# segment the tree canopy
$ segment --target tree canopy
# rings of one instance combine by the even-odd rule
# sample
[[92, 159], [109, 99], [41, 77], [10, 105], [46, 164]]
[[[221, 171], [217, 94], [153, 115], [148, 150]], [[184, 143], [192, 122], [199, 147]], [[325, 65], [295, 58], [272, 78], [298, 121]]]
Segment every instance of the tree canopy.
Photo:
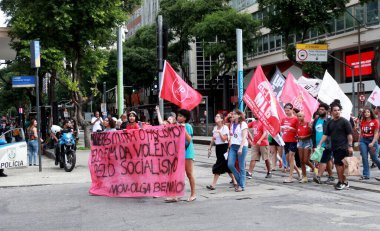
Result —
[[[87, 102], [88, 96], [96, 95], [96, 83], [100, 76], [104, 74], [104, 69], [107, 63], [108, 58], [103, 49], [115, 43], [116, 34], [116, 28], [121, 25], [126, 21], [128, 13], [133, 9], [138, 0], [94, 0], [90, 1], [78, 0], [69, 0], [65, 1], [47, 0], [30, 1], [26, 0], [4, 0], [0, 2], [0, 7], [6, 14], [10, 18], [9, 23], [11, 30], [10, 34], [13, 39], [13, 44], [18, 53], [18, 60], [28, 62], [27, 49], [24, 42], [39, 38], [41, 45], [41, 51], [49, 51], [50, 49], [61, 52], [62, 56], [52, 62], [56, 63], [60, 62], [63, 70], [61, 74], [56, 76], [58, 81], [66, 85], [70, 93], [72, 101], [75, 107], [75, 116], [78, 122], [82, 125], [88, 126], [83, 117], [83, 105]], [[89, 147], [89, 139], [85, 139], [85, 144]], [[86, 88], [86, 86], [92, 90], [91, 94]]]
[[195, 24], [202, 21], [207, 14], [229, 8], [227, 0], [210, 0], [206, 1], [202, 0], [162, 0], [160, 3], [161, 10], [160, 12], [163, 16], [164, 22], [168, 27], [169, 31], [172, 35], [168, 36], [171, 38], [169, 50], [169, 59], [174, 64], [178, 64], [180, 67], [185, 79], [188, 80], [188, 63], [185, 62], [185, 53], [190, 50], [189, 44], [194, 41], [194, 37], [193, 28]]
[[[254, 21], [251, 15], [246, 13], [239, 13], [233, 9], [226, 9], [226, 10], [214, 12], [205, 16], [203, 20], [195, 25], [193, 29], [193, 33], [197, 39], [202, 41], [206, 56], [212, 56], [216, 61], [212, 71], [213, 75], [211, 78], [214, 79], [219, 76], [223, 76], [229, 72], [235, 67], [237, 55], [236, 46], [237, 43], [236, 38], [236, 29], [238, 28], [243, 30], [243, 51], [245, 54], [254, 50], [254, 39], [257, 29], [258, 23]], [[243, 55], [245, 62], [247, 56]]]

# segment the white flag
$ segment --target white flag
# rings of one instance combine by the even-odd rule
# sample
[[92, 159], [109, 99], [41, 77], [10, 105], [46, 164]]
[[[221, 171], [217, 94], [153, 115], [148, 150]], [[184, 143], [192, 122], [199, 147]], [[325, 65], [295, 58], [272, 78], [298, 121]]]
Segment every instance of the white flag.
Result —
[[318, 94], [318, 99], [325, 103], [329, 104], [333, 102], [335, 99], [339, 99], [341, 103], [343, 109], [342, 110], [341, 116], [347, 119], [348, 120], [350, 120], [350, 117], [353, 106], [351, 101], [344, 93], [341, 89], [338, 84], [332, 76], [326, 71]]
[[368, 99], [368, 102], [375, 106], [380, 106], [380, 89], [377, 85], [371, 94]]
[[297, 83], [308, 91], [313, 97], [317, 97], [321, 84], [322, 80], [321, 79], [307, 78], [303, 76], [302, 75], [299, 79], [298, 77]]

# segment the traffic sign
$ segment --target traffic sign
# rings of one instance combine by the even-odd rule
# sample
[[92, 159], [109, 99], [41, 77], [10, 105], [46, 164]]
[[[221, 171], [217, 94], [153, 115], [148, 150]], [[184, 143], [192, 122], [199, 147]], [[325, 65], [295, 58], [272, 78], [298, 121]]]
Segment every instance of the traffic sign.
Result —
[[359, 96], [359, 100], [362, 102], [364, 102], [366, 98], [365, 95], [364, 96], [363, 94]]
[[13, 77], [12, 78], [12, 87], [14, 88], [31, 87], [35, 87], [35, 76], [15, 76]]
[[328, 45], [326, 44], [296, 44], [296, 61], [303, 62], [301, 61], [318, 62], [327, 62], [327, 57]]

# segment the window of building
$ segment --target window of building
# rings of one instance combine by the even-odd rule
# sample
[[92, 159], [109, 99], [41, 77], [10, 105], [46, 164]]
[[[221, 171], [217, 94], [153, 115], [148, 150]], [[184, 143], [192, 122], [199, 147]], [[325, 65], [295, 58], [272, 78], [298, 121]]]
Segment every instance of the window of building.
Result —
[[367, 25], [379, 24], [379, 6], [378, 1], [374, 1], [367, 4]]

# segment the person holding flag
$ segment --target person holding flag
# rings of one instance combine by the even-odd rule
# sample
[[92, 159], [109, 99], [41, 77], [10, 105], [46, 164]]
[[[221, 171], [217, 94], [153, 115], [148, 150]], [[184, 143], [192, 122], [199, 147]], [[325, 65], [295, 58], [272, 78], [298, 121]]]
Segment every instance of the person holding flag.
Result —
[[253, 138], [248, 139], [251, 145], [251, 159], [249, 167], [249, 169], [246, 173], [248, 179], [251, 179], [254, 168], [256, 164], [256, 162], [259, 162], [261, 157], [265, 162], [266, 167], [267, 171], [267, 176], [266, 174], [265, 178], [272, 178], [270, 159], [269, 157], [270, 155], [268, 136], [268, 133], [260, 121], [255, 118], [256, 119], [248, 124], [249, 131], [248, 135], [249, 137], [253, 136]]
[[299, 178], [300, 178], [300, 172], [298, 168], [295, 163], [295, 154], [297, 150], [297, 144], [296, 137], [298, 121], [296, 116], [294, 116], [293, 111], [293, 106], [291, 103], [287, 103], [284, 107], [285, 115], [286, 113], [286, 118], [283, 118], [281, 122], [281, 130], [283, 135], [282, 137], [285, 143], [284, 150], [285, 148], [286, 159], [289, 164], [290, 169], [289, 176], [288, 178], [283, 181], [283, 183], [293, 183], [293, 173], [295, 169], [297, 173]]

